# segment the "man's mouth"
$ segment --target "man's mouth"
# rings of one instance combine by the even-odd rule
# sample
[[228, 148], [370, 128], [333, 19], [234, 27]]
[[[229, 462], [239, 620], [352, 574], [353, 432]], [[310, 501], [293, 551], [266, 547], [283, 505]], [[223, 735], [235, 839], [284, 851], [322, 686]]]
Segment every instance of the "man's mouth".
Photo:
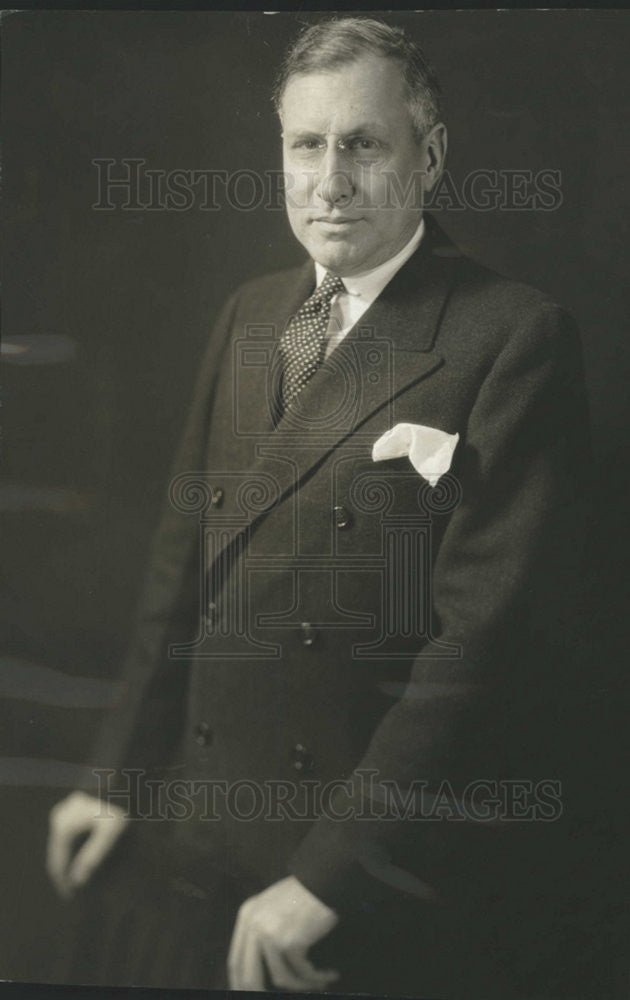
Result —
[[344, 217], [314, 217], [310, 221], [326, 225], [343, 227], [353, 225], [362, 220], [360, 218]]

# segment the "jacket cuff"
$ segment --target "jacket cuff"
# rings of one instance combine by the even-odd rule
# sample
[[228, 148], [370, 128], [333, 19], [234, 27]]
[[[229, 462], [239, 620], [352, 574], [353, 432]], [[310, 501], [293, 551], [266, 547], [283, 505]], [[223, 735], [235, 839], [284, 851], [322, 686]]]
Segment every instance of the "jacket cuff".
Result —
[[308, 890], [330, 908], [340, 914], [359, 911], [372, 908], [376, 902], [378, 884], [370, 875], [364, 864], [354, 855], [347, 842], [347, 835], [324, 820], [319, 820], [291, 858], [287, 870], [298, 879]]
[[398, 867], [392, 863], [389, 841], [396, 838], [394, 828], [397, 824], [389, 817], [362, 819], [359, 811], [347, 819], [336, 821], [327, 816], [316, 821], [289, 861], [288, 872], [294, 876], [314, 895], [340, 915], [370, 913], [393, 900], [400, 900], [401, 896], [424, 903], [436, 903], [438, 897], [432, 886], [407, 870]]

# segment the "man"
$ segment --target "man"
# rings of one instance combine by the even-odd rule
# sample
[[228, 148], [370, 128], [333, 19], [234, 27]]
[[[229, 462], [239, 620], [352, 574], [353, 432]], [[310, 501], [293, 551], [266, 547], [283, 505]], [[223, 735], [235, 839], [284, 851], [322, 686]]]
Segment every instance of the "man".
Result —
[[[147, 786], [132, 792], [134, 769], [209, 786], [222, 794], [150, 830], [159, 858], [193, 901], [178, 916], [182, 944], [161, 985], [220, 985], [202, 961], [206, 947], [215, 970], [226, 957], [231, 988], [367, 991], [434, 996], [522, 996], [558, 978], [567, 836], [558, 778], [566, 761], [566, 725], [557, 715], [572, 669], [562, 632], [579, 543], [579, 511], [587, 431], [578, 339], [569, 317], [543, 294], [489, 272], [463, 257], [421, 208], [443, 172], [447, 141], [437, 82], [418, 48], [399, 30], [365, 17], [322, 21], [302, 34], [289, 54], [278, 87], [289, 222], [311, 260], [302, 268], [250, 282], [230, 299], [211, 337], [171, 481], [171, 496], [157, 538], [127, 673], [127, 696], [108, 721], [94, 761], [118, 773], [101, 775], [100, 795], [111, 800], [106, 814], [93, 796], [79, 791], [53, 809], [47, 865], [59, 889], [68, 895], [86, 882], [118, 842], [123, 857], [129, 796], [138, 816], [147, 815]], [[157, 962], [160, 949], [145, 926], [149, 949]], [[202, 924], [201, 938], [193, 950], [187, 936]], [[186, 980], [182, 968], [198, 960], [198, 971]]]

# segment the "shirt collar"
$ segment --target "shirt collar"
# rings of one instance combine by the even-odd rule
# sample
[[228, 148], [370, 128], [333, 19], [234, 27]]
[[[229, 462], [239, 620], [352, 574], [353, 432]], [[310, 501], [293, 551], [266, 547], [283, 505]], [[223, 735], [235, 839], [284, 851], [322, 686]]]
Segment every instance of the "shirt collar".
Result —
[[[342, 278], [345, 288], [350, 295], [373, 299], [377, 297], [394, 275], [411, 256], [417, 248], [424, 235], [425, 227], [424, 219], [422, 218], [418, 227], [406, 245], [392, 257], [377, 267], [357, 275]], [[315, 262], [317, 287], [321, 283], [327, 271], [321, 264]]]

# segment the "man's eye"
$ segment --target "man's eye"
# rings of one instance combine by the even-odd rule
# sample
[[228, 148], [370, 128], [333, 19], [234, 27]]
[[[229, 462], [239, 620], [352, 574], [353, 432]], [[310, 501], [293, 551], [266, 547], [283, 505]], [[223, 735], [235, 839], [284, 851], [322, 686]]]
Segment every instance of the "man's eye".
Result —
[[318, 148], [323, 144], [316, 139], [302, 139], [294, 142], [294, 148], [299, 149], [314, 150]]
[[359, 137], [351, 140], [348, 144], [350, 149], [362, 151], [362, 150], [369, 151], [377, 149], [377, 144], [374, 140], [367, 138]]

